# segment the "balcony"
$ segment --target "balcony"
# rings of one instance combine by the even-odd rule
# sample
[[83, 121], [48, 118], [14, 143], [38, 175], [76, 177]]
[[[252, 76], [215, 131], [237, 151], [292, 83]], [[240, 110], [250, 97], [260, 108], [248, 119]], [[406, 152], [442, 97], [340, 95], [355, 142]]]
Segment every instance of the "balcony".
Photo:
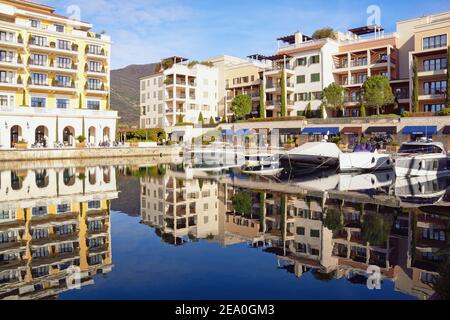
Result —
[[55, 63], [54, 62], [53, 66], [49, 66], [49, 70], [54, 71], [56, 71], [62, 73], [77, 74], [78, 70], [78, 65], [76, 64], [66, 65], [62, 65]]
[[360, 59], [355, 59], [351, 60], [350, 67], [356, 69], [362, 67], [367, 67], [368, 65], [367, 56], [366, 58]]
[[104, 95], [108, 94], [108, 90], [106, 88], [104, 84], [98, 85], [89, 85], [87, 82], [85, 86], [86, 94], [97, 95]]
[[101, 69], [102, 70], [98, 69], [96, 70], [94, 69], [89, 69], [89, 67], [86, 71], [87, 76], [100, 77], [104, 78], [108, 76], [108, 73], [107, 73], [105, 68]]
[[0, 111], [6, 113], [10, 113], [15, 116], [18, 115], [26, 117], [31, 116], [37, 114], [43, 114], [51, 116], [62, 116], [60, 115], [74, 116], [83, 117], [81, 116], [90, 117], [97, 116], [97, 118], [100, 114], [102, 118], [115, 119], [118, 117], [118, 112], [110, 110], [100, 110], [80, 109], [76, 108], [76, 109], [69, 108], [65, 109], [53, 108], [44, 107], [40, 108], [30, 107], [19, 107], [10, 107], [6, 108], [1, 106]]
[[22, 48], [24, 47], [24, 43], [22, 39], [20, 38], [15, 38], [11, 39], [1, 38], [0, 41], [0, 46], [4, 47], [13, 48]]
[[49, 89], [56, 92], [64, 92], [73, 93], [77, 91], [75, 84], [73, 81], [70, 83], [61, 83], [56, 80], [52, 80], [52, 81], [51, 85]]
[[24, 68], [24, 64], [22, 63], [21, 59], [3, 59], [1, 60], [0, 61], [0, 67], [15, 69], [20, 69]]
[[23, 83], [21, 78], [22, 77], [18, 76], [13, 78], [8, 78], [0, 79], [0, 88], [11, 88], [15, 89], [23, 87]]
[[99, 51], [91, 51], [86, 48], [85, 53], [87, 58], [91, 58], [95, 59], [106, 60], [108, 59], [108, 57], [105, 50], [103, 49], [102, 49]]
[[78, 46], [75, 44], [73, 44], [69, 47], [57, 47], [55, 43], [54, 42], [50, 42], [50, 44], [42, 43], [38, 43], [31, 41], [30, 41], [29, 45], [29, 49], [34, 50], [32, 51], [49, 52], [63, 54], [63, 55], [76, 56], [78, 55]]
[[[266, 103], [266, 109], [269, 110], [280, 110], [281, 108], [281, 101], [279, 100], [267, 100]], [[288, 110], [292, 110], [294, 107], [294, 101], [290, 100], [288, 100], [286, 105]]]

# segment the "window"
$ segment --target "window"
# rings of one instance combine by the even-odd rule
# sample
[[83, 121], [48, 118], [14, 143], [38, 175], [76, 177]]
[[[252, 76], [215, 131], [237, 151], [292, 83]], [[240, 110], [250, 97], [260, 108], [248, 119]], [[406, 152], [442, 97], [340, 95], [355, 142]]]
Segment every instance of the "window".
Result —
[[32, 54], [31, 57], [31, 64], [41, 66], [46, 66], [47, 64], [47, 57], [46, 55], [38, 54]]
[[71, 67], [71, 60], [70, 58], [62, 57], [58, 57], [57, 60], [57, 67], [59, 68], [70, 69]]
[[14, 98], [15, 98], [13, 94], [7, 95], [9, 94], [1, 94], [0, 97], [0, 106], [5, 107], [9, 107], [7, 106], [13, 107], [15, 105], [14, 102]]
[[57, 99], [57, 108], [60, 109], [65, 109], [69, 108], [70, 102], [68, 99]]
[[305, 75], [301, 75], [297, 76], [297, 84], [301, 84], [305, 83]]
[[88, 209], [99, 209], [101, 206], [101, 204], [99, 200], [95, 200], [93, 201], [89, 201], [88, 204]]
[[15, 34], [11, 32], [1, 31], [0, 32], [0, 41], [10, 42], [14, 42], [15, 40]]
[[447, 59], [445, 58], [435, 58], [437, 59], [424, 60], [423, 65], [423, 70], [426, 71], [442, 70], [447, 68]]
[[[102, 66], [100, 62], [96, 61], [89, 61], [88, 64], [89, 71], [96, 72], [101, 72], [102, 68]], [[143, 90], [145, 90], [145, 82], [142, 82], [143, 86]]]
[[297, 65], [300, 66], [306, 66], [307, 64], [307, 58], [305, 57], [301, 57], [303, 58], [298, 58], [297, 61]]
[[318, 230], [312, 230], [314, 229], [310, 230], [310, 236], [315, 238], [319, 238], [320, 236], [320, 231]]
[[318, 55], [314, 55], [316, 56], [311, 56], [310, 59], [310, 64], [316, 64], [320, 62], [320, 56]]
[[438, 81], [424, 82], [424, 94], [426, 95], [441, 94], [445, 94], [447, 86], [447, 81], [443, 80], [442, 81]]
[[427, 49], [444, 47], [447, 46], [447, 35], [445, 34], [441, 35], [440, 35], [428, 37], [423, 38], [423, 49]]
[[101, 81], [98, 79], [88, 79], [88, 89], [91, 90], [101, 90]]
[[321, 100], [322, 98], [322, 92], [311, 92], [311, 100]]
[[88, 45], [87, 48], [87, 53], [90, 54], [101, 55], [101, 50], [100, 46], [96, 45]]
[[297, 235], [305, 235], [305, 228], [303, 227], [297, 227]]
[[34, 73], [33, 72], [31, 76], [32, 78], [32, 84], [35, 85], [47, 85], [47, 74]]
[[70, 42], [65, 40], [59, 40], [58, 39], [57, 44], [58, 49], [66, 50], [70, 50]]
[[31, 43], [32, 45], [41, 46], [47, 46], [47, 39], [46, 37], [38, 36], [33, 35], [32, 37], [31, 35]]
[[0, 50], [0, 61], [5, 62], [13, 62], [14, 60], [15, 55], [14, 52], [10, 51]]
[[34, 28], [40, 28], [40, 21], [38, 20], [31, 19], [30, 22], [31, 27]]
[[70, 211], [70, 205], [66, 203], [62, 204], [58, 204], [57, 207], [57, 213], [65, 213]]
[[445, 107], [445, 104], [425, 104], [424, 107], [424, 112], [432, 112], [434, 113], [442, 111]]
[[32, 216], [39, 216], [46, 215], [47, 213], [47, 207], [33, 207], [32, 210]]
[[307, 101], [308, 99], [308, 93], [301, 93], [297, 94], [297, 101]]
[[243, 77], [242, 80], [243, 83], [248, 83], [249, 81], [249, 77], [247, 76], [245, 77]]
[[0, 70], [0, 82], [5, 83], [14, 83], [15, 77], [15, 76], [14, 72], [10, 71], [6, 71]]
[[313, 73], [315, 74], [311, 74], [311, 82], [319, 82], [320, 80], [320, 73]]
[[96, 100], [88, 100], [87, 103], [87, 108], [91, 110], [100, 110], [100, 101]]
[[57, 32], [59, 32], [63, 33], [65, 28], [63, 25], [55, 24], [55, 28]]
[[71, 77], [68, 76], [56, 75], [55, 79], [56, 81], [56, 86], [61, 87], [70, 87], [71, 85]]
[[46, 106], [46, 98], [38, 97], [31, 97], [31, 107], [38, 108], [45, 108]]

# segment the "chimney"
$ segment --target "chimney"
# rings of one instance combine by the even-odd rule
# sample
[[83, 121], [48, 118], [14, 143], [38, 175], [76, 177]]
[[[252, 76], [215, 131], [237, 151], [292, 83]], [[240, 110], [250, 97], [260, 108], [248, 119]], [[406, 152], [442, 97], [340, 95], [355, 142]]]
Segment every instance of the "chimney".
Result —
[[303, 33], [299, 32], [296, 32], [295, 35], [295, 42], [296, 46], [297, 44], [301, 44], [303, 41]]

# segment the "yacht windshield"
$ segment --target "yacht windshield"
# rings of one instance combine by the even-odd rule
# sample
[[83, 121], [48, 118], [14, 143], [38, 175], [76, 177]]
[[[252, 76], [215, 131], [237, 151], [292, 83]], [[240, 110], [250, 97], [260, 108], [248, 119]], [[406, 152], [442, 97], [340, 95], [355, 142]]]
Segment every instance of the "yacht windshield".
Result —
[[402, 145], [399, 151], [401, 153], [423, 153], [427, 154], [438, 153], [442, 153], [442, 150], [438, 147], [439, 146], [423, 144], [425, 145], [413, 145], [406, 144]]

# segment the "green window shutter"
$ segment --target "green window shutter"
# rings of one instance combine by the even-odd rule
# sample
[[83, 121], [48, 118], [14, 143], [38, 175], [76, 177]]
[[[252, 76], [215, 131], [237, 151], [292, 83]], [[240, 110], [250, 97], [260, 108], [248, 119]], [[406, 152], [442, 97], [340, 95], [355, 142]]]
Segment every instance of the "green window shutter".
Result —
[[316, 82], [320, 81], [320, 73], [314, 73], [316, 74], [311, 74], [311, 82]]
[[297, 76], [297, 84], [300, 84], [305, 83], [305, 75], [301, 75]]

